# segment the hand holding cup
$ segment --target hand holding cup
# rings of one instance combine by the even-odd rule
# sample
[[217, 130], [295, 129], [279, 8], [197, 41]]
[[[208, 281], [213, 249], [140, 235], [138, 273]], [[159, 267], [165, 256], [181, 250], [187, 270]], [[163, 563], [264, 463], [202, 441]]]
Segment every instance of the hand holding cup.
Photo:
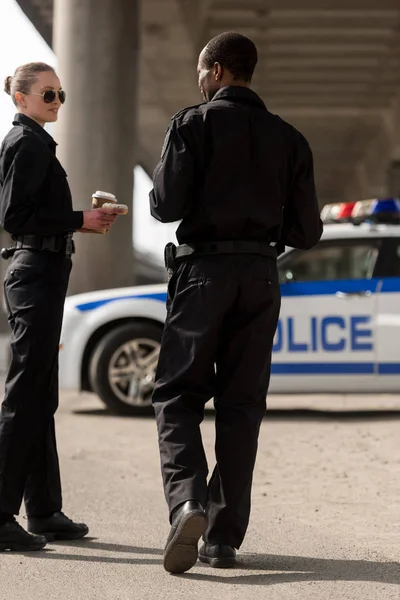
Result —
[[84, 230], [90, 230], [94, 232], [102, 232], [110, 227], [116, 218], [116, 214], [110, 213], [108, 209], [99, 208], [98, 209], [94, 209], [83, 212], [84, 216], [83, 227]]
[[84, 221], [83, 226], [79, 231], [83, 233], [95, 233], [106, 234], [118, 215], [123, 215], [128, 213], [128, 207], [122, 204], [118, 204], [115, 195], [110, 193], [97, 190], [92, 196], [92, 211], [84, 211]]

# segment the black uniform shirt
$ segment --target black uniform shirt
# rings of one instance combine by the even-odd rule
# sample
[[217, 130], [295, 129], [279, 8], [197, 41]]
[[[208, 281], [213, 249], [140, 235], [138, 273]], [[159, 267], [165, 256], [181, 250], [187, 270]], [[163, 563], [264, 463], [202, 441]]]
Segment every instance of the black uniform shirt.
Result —
[[66, 173], [55, 155], [56, 144], [52, 137], [37, 123], [23, 114], [16, 114], [13, 127], [4, 139], [0, 149], [0, 223], [5, 230], [14, 236], [27, 234], [44, 235], [54, 235], [67, 233], [81, 228], [83, 224], [83, 211], [73, 211], [71, 195]]
[[321, 237], [322, 229], [314, 181], [312, 152], [307, 141], [295, 128], [268, 111], [262, 100], [250, 89], [242, 87], [225, 87], [218, 91], [211, 102], [183, 110], [173, 117], [165, 139], [161, 160], [154, 172], [154, 188], [150, 194], [151, 214], [161, 222], [181, 221], [177, 231], [178, 243], [230, 240], [278, 241], [292, 247], [307, 249], [315, 245]]

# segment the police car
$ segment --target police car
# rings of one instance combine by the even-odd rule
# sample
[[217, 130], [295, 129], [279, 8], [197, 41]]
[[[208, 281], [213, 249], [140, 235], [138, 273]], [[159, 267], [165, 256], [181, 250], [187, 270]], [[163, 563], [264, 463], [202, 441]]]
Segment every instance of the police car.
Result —
[[[281, 312], [274, 341], [270, 391], [274, 393], [351, 393], [398, 392], [400, 388], [400, 203], [396, 198], [329, 205], [322, 210], [321, 217], [325, 224], [322, 239], [316, 247], [309, 251], [289, 249], [278, 259], [282, 298]], [[67, 297], [65, 306], [60, 353], [60, 386], [65, 389], [94, 391], [112, 412], [139, 414], [151, 411], [151, 399], [163, 325], [166, 314], [166, 286], [162, 284], [94, 292]]]

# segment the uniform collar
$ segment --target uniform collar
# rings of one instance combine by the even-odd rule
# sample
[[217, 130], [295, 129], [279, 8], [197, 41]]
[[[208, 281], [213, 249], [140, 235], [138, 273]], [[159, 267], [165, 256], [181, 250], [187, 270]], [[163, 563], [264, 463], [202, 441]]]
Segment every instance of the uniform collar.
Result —
[[235, 100], [240, 101], [240, 100], [255, 103], [264, 108], [266, 108], [265, 104], [261, 99], [254, 91], [249, 88], [240, 86], [227, 86], [222, 88], [216, 93], [211, 101], [225, 99]]
[[38, 135], [45, 144], [54, 148], [57, 145], [52, 136], [41, 126], [35, 121], [29, 117], [21, 113], [17, 113], [14, 118], [13, 125], [21, 125], [29, 128], [37, 135]]

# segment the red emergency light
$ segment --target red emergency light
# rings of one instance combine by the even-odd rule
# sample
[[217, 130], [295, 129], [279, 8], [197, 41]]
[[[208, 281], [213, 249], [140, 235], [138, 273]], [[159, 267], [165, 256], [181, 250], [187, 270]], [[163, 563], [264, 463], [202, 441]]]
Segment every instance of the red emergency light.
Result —
[[331, 204], [327, 205], [322, 209], [321, 214], [321, 218], [324, 223], [330, 223], [350, 221], [352, 216], [353, 210], [357, 202], [349, 202], [343, 203]]

